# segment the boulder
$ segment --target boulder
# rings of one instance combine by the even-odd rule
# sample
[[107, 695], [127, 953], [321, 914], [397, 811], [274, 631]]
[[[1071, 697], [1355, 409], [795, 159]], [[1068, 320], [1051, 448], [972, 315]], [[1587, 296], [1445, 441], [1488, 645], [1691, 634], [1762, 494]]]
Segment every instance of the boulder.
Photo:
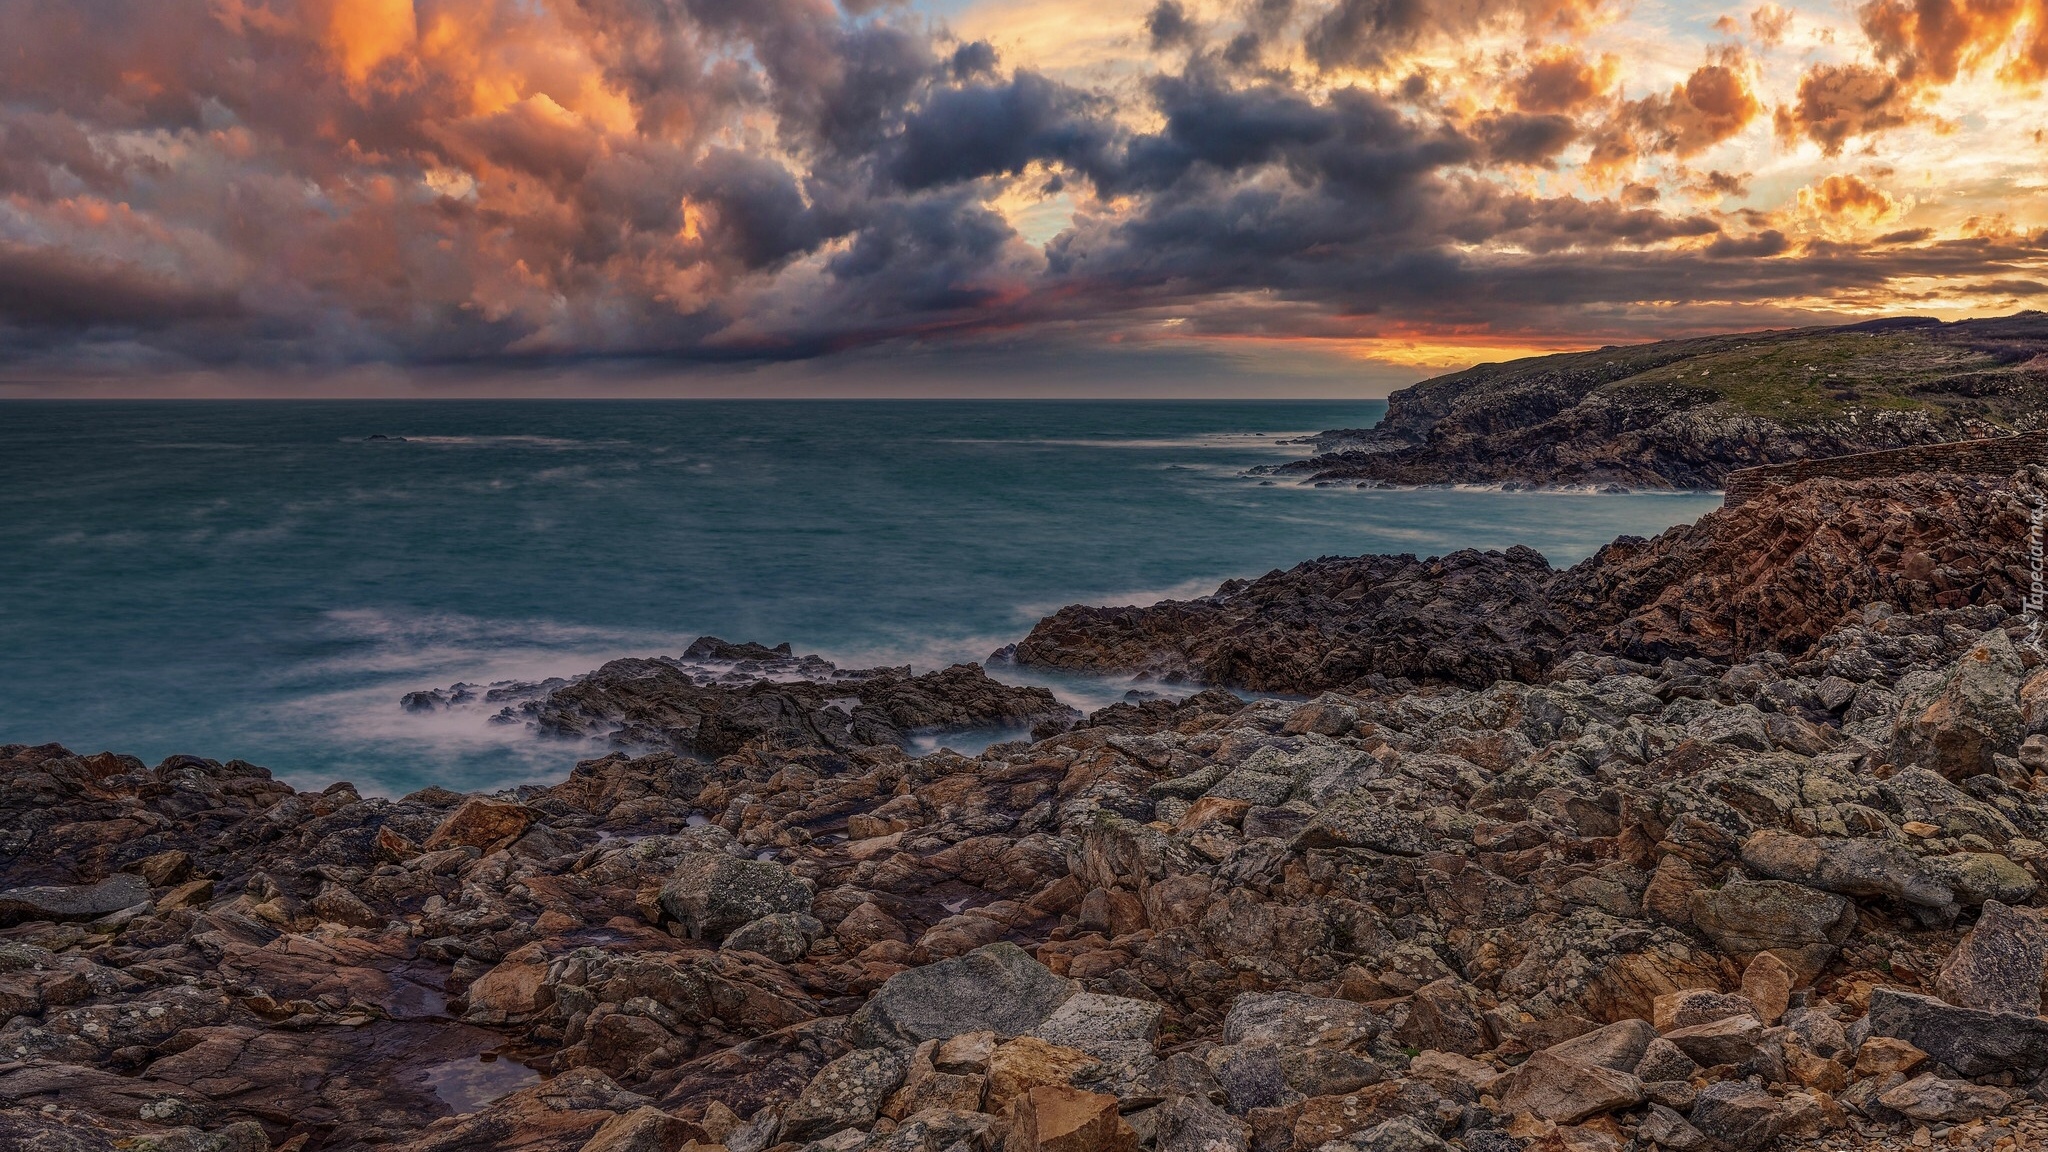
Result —
[[1546, 1050], [1552, 1055], [1569, 1061], [1593, 1065], [1624, 1072], [1633, 1072], [1642, 1060], [1649, 1045], [1658, 1039], [1658, 1030], [1649, 1022], [1637, 1019], [1629, 1019], [1610, 1024], [1552, 1046]]
[[1878, 988], [1872, 994], [1866, 1018], [1871, 1035], [1902, 1039], [1965, 1077], [1980, 1077], [2008, 1071], [2034, 1077], [2048, 1070], [2048, 1020], [2035, 1015], [1989, 1011], [1952, 1005], [1934, 998], [1890, 988]]
[[1993, 899], [2016, 905], [2029, 899], [2039, 889], [2039, 882], [2027, 868], [2004, 855], [1992, 852], [1962, 852], [1928, 859], [1926, 863], [1930, 872], [1952, 891], [1956, 904], [1974, 906]]
[[436, 827], [423, 846], [428, 852], [457, 847], [472, 847], [486, 853], [508, 845], [519, 838], [538, 819], [539, 813], [525, 805], [475, 797], [465, 801]]
[[1692, 1060], [1705, 1067], [1727, 1064], [1740, 1065], [1755, 1059], [1764, 1049], [1767, 1029], [1753, 1016], [1742, 1015], [1672, 1030], [1662, 1037]]
[[1815, 978], [1855, 926], [1855, 910], [1849, 899], [1785, 881], [1752, 882], [1737, 879], [1718, 889], [1695, 892], [1690, 903], [1693, 923], [1723, 950], [1745, 960], [1764, 950], [1778, 955], [1804, 984]]
[[1994, 756], [2015, 756], [2026, 724], [2018, 699], [2024, 672], [2021, 659], [2002, 629], [1986, 632], [1977, 645], [1952, 664], [1931, 691], [1908, 702], [1893, 729], [1894, 761], [1903, 766], [1924, 767], [1956, 781], [1995, 771]]
[[782, 1115], [782, 1136], [788, 1140], [810, 1140], [849, 1128], [867, 1128], [875, 1122], [884, 1103], [902, 1082], [909, 1062], [908, 1054], [898, 1049], [860, 1049], [828, 1062], [810, 1080]]
[[1753, 1000], [1744, 995], [1725, 993], [1710, 988], [1690, 988], [1660, 995], [1654, 1000], [1652, 1018], [1656, 1029], [1667, 1032], [1676, 1028], [1689, 1027], [1735, 1016], [1761, 1016], [1761, 1011]]
[[1365, 1131], [1322, 1146], [1331, 1152], [1455, 1152], [1451, 1146], [1434, 1133], [1409, 1118], [1397, 1117], [1382, 1122]]
[[1642, 1057], [1632, 1072], [1645, 1082], [1688, 1081], [1700, 1070], [1698, 1064], [1668, 1040], [1659, 1037], [1646, 1046]]
[[1804, 837], [1783, 830], [1767, 829], [1748, 837], [1740, 851], [1745, 868], [1758, 875], [1852, 897], [1887, 898], [1922, 907], [1944, 909], [1954, 905], [1955, 895], [1919, 857], [1901, 844], [1883, 839]]
[[1856, 1051], [1855, 1071], [1864, 1078], [1889, 1076], [1895, 1072], [1910, 1072], [1928, 1059], [1928, 1054], [1917, 1047], [1903, 1040], [1887, 1036], [1874, 1036], [1866, 1038]]
[[1638, 1136], [1655, 1148], [1672, 1152], [1704, 1152], [1711, 1145], [1708, 1137], [1673, 1109], [1652, 1103], [1638, 1127]]
[[1429, 850], [1430, 842], [1422, 825], [1414, 813], [1400, 811], [1389, 806], [1383, 798], [1367, 790], [1359, 790], [1334, 798], [1291, 842], [1297, 849], [1342, 847], [1361, 848], [1390, 855], [1418, 856]]
[[1775, 953], [1763, 952], [1754, 956], [1745, 968], [1741, 980], [1742, 994], [1755, 1006], [1757, 1017], [1766, 1024], [1776, 1023], [1788, 1008], [1797, 976]]
[[782, 963], [791, 963], [804, 957], [809, 951], [813, 941], [825, 933], [822, 923], [804, 912], [782, 912], [763, 916], [748, 923], [728, 934], [720, 947], [726, 950], [754, 952]]
[[553, 989], [546, 982], [549, 966], [548, 959], [539, 942], [523, 945], [509, 954], [501, 962], [471, 984], [465, 995], [468, 1006], [463, 1018], [471, 1023], [502, 1024], [526, 1021], [553, 1003]]
[[732, 932], [768, 915], [780, 913], [809, 914], [812, 898], [811, 887], [777, 863], [739, 858], [715, 852], [687, 853], [670, 881], [661, 888], [658, 899], [660, 909], [688, 939], [718, 943]]
[[1000, 942], [980, 947], [964, 955], [898, 973], [883, 984], [851, 1018], [848, 1034], [855, 1044], [865, 1047], [882, 1045], [913, 1046], [929, 1039], [944, 1039], [970, 1032], [988, 1031], [1007, 1036], [1023, 1035], [1043, 1023], [1080, 989], [1073, 983], [1056, 975], [1013, 944]]
[[697, 1124], [667, 1114], [652, 1106], [644, 1105], [627, 1112], [617, 1113], [604, 1122], [579, 1152], [677, 1152], [703, 1139], [706, 1134]]
[[0, 926], [22, 921], [88, 921], [149, 902], [150, 892], [145, 878], [131, 873], [117, 873], [95, 884], [22, 887], [0, 891]]
[[1928, 1072], [1879, 1094], [1878, 1103], [1924, 1123], [1962, 1123], [2003, 1112], [2013, 1100], [2013, 1095], [1995, 1087], [1976, 1085], [1965, 1081], [1946, 1079]]
[[1063, 1086], [1038, 1086], [1016, 1099], [1003, 1152], [1137, 1152], [1138, 1134], [1120, 1117], [1117, 1097]]
[[1385, 1020], [1373, 1010], [1355, 1002], [1291, 992], [1241, 994], [1235, 998], [1224, 1021], [1223, 1040], [1229, 1044], [1262, 1044], [1287, 1048], [1320, 1047], [1350, 1048], [1370, 1041], [1385, 1028]]
[[1776, 1098], [1741, 1081], [1725, 1081], [1712, 1084], [1700, 1091], [1689, 1116], [1692, 1126], [1730, 1152], [1754, 1152], [1767, 1146], [1780, 1134], [1785, 1122], [1783, 1106]]
[[1035, 1087], [1044, 1085], [1067, 1086], [1080, 1079], [1097, 1079], [1105, 1070], [1103, 1063], [1084, 1051], [1053, 1044], [1031, 1036], [1022, 1036], [998, 1046], [990, 1058], [987, 1072], [986, 1105], [993, 1112], [1000, 1113], [1015, 1099]]
[[1607, 1067], [1561, 1058], [1547, 1050], [1539, 1052], [1494, 1085], [1502, 1107], [1510, 1112], [1529, 1113], [1553, 1123], [1567, 1124], [1638, 1104], [1644, 1099], [1643, 1083], [1633, 1075]]
[[1992, 900], [1985, 902], [1979, 920], [1943, 963], [1934, 982], [1937, 992], [1952, 1005], [1989, 1011], [2035, 1015], [2039, 1014], [2044, 965], [2048, 965], [2048, 931], [2037, 913]]
[[1155, 1002], [1084, 992], [1070, 998], [1028, 1034], [1056, 1045], [1085, 1052], [1109, 1067], [1113, 1081], [1130, 1081], [1155, 1063], [1154, 1046], [1163, 1007]]
[[1158, 1152], [1250, 1152], [1250, 1142], [1246, 1126], [1207, 1100], [1191, 1095], [1178, 1095], [1160, 1105], [1156, 1122], [1155, 1146]]

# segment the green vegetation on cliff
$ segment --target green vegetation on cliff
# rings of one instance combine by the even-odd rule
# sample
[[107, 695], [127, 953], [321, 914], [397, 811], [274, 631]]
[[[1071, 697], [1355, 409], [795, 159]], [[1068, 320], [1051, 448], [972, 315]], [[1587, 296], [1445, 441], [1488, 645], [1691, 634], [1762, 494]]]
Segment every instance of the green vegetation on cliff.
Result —
[[1651, 487], [1713, 487], [1730, 470], [1744, 466], [2028, 430], [2048, 422], [2048, 313], [2024, 312], [2009, 317], [1944, 324], [1930, 319], [1902, 318], [1827, 328], [1741, 333], [1521, 359], [1438, 377], [1393, 394], [1387, 417], [1373, 430], [1325, 433], [1317, 442], [1323, 456], [1281, 469], [1323, 482], [1605, 484]]

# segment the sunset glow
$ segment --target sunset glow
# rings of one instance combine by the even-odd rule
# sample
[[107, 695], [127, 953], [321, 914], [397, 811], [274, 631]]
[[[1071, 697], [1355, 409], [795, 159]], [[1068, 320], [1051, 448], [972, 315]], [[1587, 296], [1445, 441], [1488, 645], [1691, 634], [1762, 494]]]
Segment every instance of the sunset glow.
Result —
[[19, 0], [0, 9], [0, 239], [0, 358], [6, 376], [43, 378], [159, 371], [629, 361], [685, 370], [931, 348], [966, 350], [1022, 334], [1078, 352], [1133, 346], [1236, 353], [1249, 341], [1352, 363], [1435, 370], [1479, 359], [1741, 327], [1780, 327], [1875, 315], [1979, 316], [2030, 307], [2045, 292], [2048, 0], [1869, 0], [1856, 6], [1588, 0], [967, 0], [906, 4], [816, 0]]

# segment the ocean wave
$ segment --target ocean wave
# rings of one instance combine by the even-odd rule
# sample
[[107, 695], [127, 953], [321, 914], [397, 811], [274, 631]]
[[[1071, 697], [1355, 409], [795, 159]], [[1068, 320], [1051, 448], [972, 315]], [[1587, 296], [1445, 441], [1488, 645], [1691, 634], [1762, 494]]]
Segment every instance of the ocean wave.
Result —
[[302, 675], [373, 674], [419, 676], [445, 672], [458, 679], [495, 680], [581, 674], [619, 656], [681, 651], [698, 634], [575, 624], [546, 619], [496, 619], [458, 613], [382, 608], [349, 608], [323, 612], [318, 632], [322, 639], [352, 646], [349, 651], [305, 661], [295, 670]]
[[1015, 607], [1015, 615], [1032, 623], [1067, 606], [1078, 604], [1109, 607], [1148, 607], [1163, 601], [1200, 599], [1213, 594], [1231, 575], [1196, 577], [1166, 586], [1153, 586], [1091, 594], [1086, 592], [1056, 601], [1040, 601], [1020, 604]]
[[1217, 450], [1261, 449], [1292, 457], [1301, 456], [1297, 446], [1284, 443], [1283, 438], [1303, 435], [1290, 432], [1258, 433], [1218, 433], [1179, 437], [1117, 437], [1085, 438], [1063, 437], [963, 437], [935, 439], [933, 443], [991, 445], [1017, 445], [1154, 450], [1177, 449]]
[[501, 434], [497, 435], [408, 435], [386, 436], [375, 440], [359, 439], [353, 441], [381, 444], [416, 444], [440, 447], [515, 447], [572, 450], [626, 447], [632, 442], [624, 439], [585, 439], [533, 434]]

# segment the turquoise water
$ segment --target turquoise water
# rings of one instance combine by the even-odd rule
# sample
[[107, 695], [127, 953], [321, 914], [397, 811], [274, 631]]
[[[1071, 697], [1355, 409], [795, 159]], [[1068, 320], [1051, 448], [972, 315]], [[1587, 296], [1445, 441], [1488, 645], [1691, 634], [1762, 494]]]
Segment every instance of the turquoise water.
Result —
[[[679, 402], [23, 403], [0, 404], [0, 740], [133, 752], [151, 761], [175, 751], [255, 760], [304, 786], [348, 778], [367, 791], [401, 792], [432, 782], [465, 789], [560, 777], [587, 748], [542, 741], [471, 715], [414, 716], [397, 707], [408, 689], [582, 672], [614, 656], [677, 652], [697, 634], [793, 645], [848, 664], [911, 663], [923, 668], [984, 656], [1063, 603], [1144, 603], [1323, 555], [1533, 545], [1557, 563], [1577, 560], [1619, 533], [1651, 534], [1717, 506], [1716, 496], [1406, 491], [1264, 485], [1243, 470], [1301, 454], [1273, 441], [1314, 430], [1372, 424], [1384, 403]], [[1086, 707], [1115, 697], [1124, 685], [1063, 681], [1057, 689]]]

